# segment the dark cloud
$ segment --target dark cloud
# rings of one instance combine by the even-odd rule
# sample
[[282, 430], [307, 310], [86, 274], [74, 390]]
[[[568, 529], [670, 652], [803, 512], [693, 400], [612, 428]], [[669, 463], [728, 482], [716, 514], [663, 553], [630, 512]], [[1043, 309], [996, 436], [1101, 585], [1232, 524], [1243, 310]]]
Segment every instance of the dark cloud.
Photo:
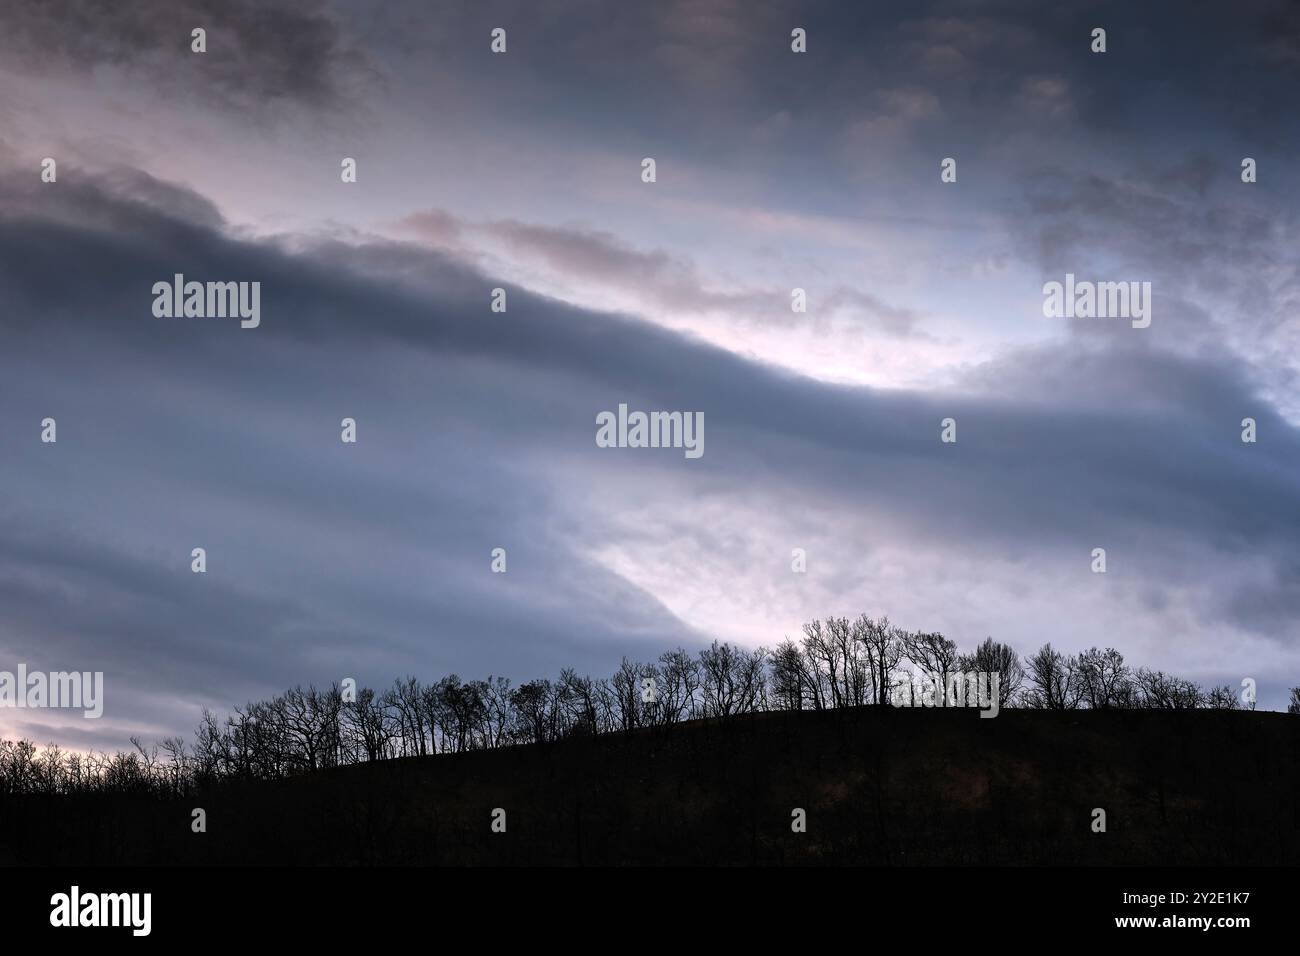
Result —
[[[329, 6], [321, 0], [277, 0], [273, 4], [249, 0], [154, 0], [108, 5], [90, 0], [12, 0], [0, 6], [0, 55], [9, 67], [20, 66], [32, 82], [51, 72], [90, 74], [108, 67], [121, 70], [135, 83], [162, 96], [181, 94], [202, 102], [253, 113], [281, 104], [320, 109], [340, 105], [378, 78], [368, 59], [342, 31]], [[196, 27], [207, 30], [207, 52], [201, 55], [191, 52], [191, 33]]]
[[[1016, 564], [1025, 600], [1066, 600], [1051, 572], [1102, 542], [1112, 551], [1114, 591], [1169, 631], [1144, 663], [1176, 670], [1194, 655], [1232, 673], [1232, 640], [1295, 651], [1300, 610], [1300, 440], [1284, 397], [1294, 393], [1295, 193], [1286, 173], [1297, 142], [1285, 90], [1297, 66], [1296, 18], [1284, 2], [1066, 5], [948, 0], [884, 7], [836, 2], [647, 4], [468, 2], [439, 5], [206, 2], [118, 4], [19, 2], [0, 6], [0, 59], [32, 86], [0, 106], [27, 125], [26, 142], [2, 144], [22, 169], [0, 180], [0, 653], [40, 666], [106, 669], [112, 725], [187, 731], [200, 705], [224, 706], [300, 681], [387, 680], [401, 673], [548, 676], [567, 664], [595, 671], [710, 636], [612, 568], [608, 549], [659, 548], [707, 578], [710, 556], [747, 538], [746, 514], [805, 520], [828, 512], [849, 553], [881, 543], [940, 554], [935, 614], [969, 605], [999, 633], [987, 595], [941, 592], [956, 562]], [[911, 345], [934, 316], [915, 301], [972, 327], [986, 316], [939, 283], [977, 260], [998, 261], [1036, 307], [1038, 283], [1066, 272], [1155, 282], [1153, 328], [1081, 324], [910, 392], [840, 387], [786, 373], [631, 317], [596, 313], [543, 297], [488, 269], [482, 243], [497, 243], [589, 288], [604, 282], [671, 314], [711, 309], [773, 328], [790, 321], [786, 280], [758, 267], [731, 283], [696, 266], [715, 240], [734, 252], [761, 241], [783, 272], [800, 257], [817, 313], [840, 310]], [[76, 98], [45, 118], [32, 89], [44, 80], [112, 86], [136, 136], [158, 95], [196, 104], [196, 124], [221, 114], [213, 165], [249, 156], [337, 183], [337, 151], [261, 135], [281, 116], [318, 124], [339, 106], [365, 101], [375, 140], [361, 184], [321, 214], [396, 217], [464, 193], [468, 206], [411, 216], [424, 244], [385, 241], [342, 229], [250, 241], [219, 210], [261, 211], [283, 170], [239, 177], [210, 197], [131, 169], [92, 174], [98, 141], [61, 155], [58, 186], [37, 184], [33, 160], [80, 128]], [[706, 413], [706, 456], [610, 453], [593, 445], [594, 415], [619, 403]], [[262, 282], [262, 325], [152, 318], [150, 287], [173, 275]], [[397, 159], [464, 132], [505, 155], [405, 174]], [[660, 155], [665, 175], [643, 220], [617, 179], [643, 155]], [[547, 221], [508, 187], [532, 165], [557, 198]], [[564, 178], [611, 157], [615, 173], [585, 194]], [[959, 156], [961, 184], [936, 196], [938, 157]], [[846, 595], [878, 584], [848, 566], [836, 572]], [[487, 53], [488, 30], [509, 28], [509, 55]], [[209, 575], [189, 574], [189, 549], [209, 548]], [[791, 26], [809, 29], [809, 56], [789, 53]], [[58, 417], [60, 443], [40, 445], [37, 422]], [[338, 443], [344, 414], [360, 422], [359, 446]], [[507, 285], [508, 314], [487, 311], [489, 289]], [[1088, 32], [1107, 27], [1110, 53], [1088, 54]], [[939, 419], [958, 419], [958, 445], [938, 443]], [[506, 546], [510, 573], [490, 575], [488, 552]], [[1244, 155], [1260, 160], [1260, 183], [1239, 183]], [[209, 53], [189, 54], [190, 29], [208, 28]], [[1259, 444], [1237, 440], [1244, 416], [1259, 420]], [[1195, 620], [1200, 647], [1187, 648], [1178, 615]], [[61, 739], [103, 742], [112, 730], [77, 730]], [[252, 141], [219, 139], [249, 117]], [[1094, 642], [1126, 647], [1126, 634], [1106, 632]], [[364, 97], [382, 81], [392, 100]]]
[[[440, 255], [405, 245], [237, 241], [204, 216], [191, 223], [178, 214], [206, 208], [200, 199], [116, 181], [51, 194], [49, 216], [30, 195], [0, 218], [0, 319], [8, 345], [0, 361], [6, 505], [0, 551], [4, 652], [51, 668], [104, 666], [112, 676], [109, 715], [181, 729], [199, 702], [237, 699], [300, 680], [384, 679], [402, 672], [548, 674], [567, 664], [595, 669], [703, 636], [592, 559], [609, 530], [589, 506], [590, 490], [627, 487], [628, 503], [689, 513], [691, 500], [645, 490], [658, 472], [668, 488], [689, 488], [892, 515], [919, 540], [977, 543], [992, 554], [1050, 555], [1101, 539], [1144, 560], [1147, 587], [1199, 581], [1222, 620], [1292, 646], [1300, 605], [1289, 579], [1300, 558], [1300, 435], [1264, 404], [1228, 355], [1217, 361], [1110, 349], [1030, 352], [987, 370], [998, 386], [968, 394], [893, 392], [831, 386], [781, 373], [631, 319], [588, 313], [513, 288], [507, 316], [487, 312], [488, 278]], [[704, 410], [708, 425], [705, 457], [612, 455], [594, 446], [594, 413], [623, 401], [636, 407]], [[262, 328], [242, 331], [233, 321], [154, 319], [149, 286], [177, 271], [193, 277], [262, 281]], [[1271, 574], [1238, 586], [1206, 564], [1181, 564], [1180, 551], [1228, 568], [1261, 563]], [[1261, 443], [1243, 447], [1236, 422], [1248, 412], [1260, 421]], [[344, 414], [358, 418], [362, 443], [343, 447], [336, 428]], [[47, 414], [59, 419], [60, 443], [40, 445], [36, 425]], [[189, 549], [207, 546], [210, 571], [203, 579], [188, 573]], [[937, 442], [940, 417], [959, 419], [957, 446]], [[508, 548], [509, 574], [488, 573], [488, 552]], [[81, 227], [66, 213], [83, 205], [92, 213]]]

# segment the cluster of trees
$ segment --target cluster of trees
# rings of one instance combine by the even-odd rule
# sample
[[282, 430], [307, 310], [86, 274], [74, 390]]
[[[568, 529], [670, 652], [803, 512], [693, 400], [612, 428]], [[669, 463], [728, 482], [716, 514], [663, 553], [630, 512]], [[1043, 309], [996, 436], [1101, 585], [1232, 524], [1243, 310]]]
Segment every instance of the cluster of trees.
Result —
[[[832, 616], [805, 624], [800, 640], [786, 639], [773, 649], [749, 650], [717, 641], [695, 655], [681, 648], [662, 654], [653, 664], [625, 660], [610, 678], [590, 678], [565, 668], [557, 680], [539, 679], [516, 686], [503, 677], [463, 681], [456, 674], [428, 684], [408, 676], [382, 691], [337, 684], [327, 689], [296, 687], [270, 699], [238, 707], [222, 720], [205, 710], [192, 745], [177, 736], [148, 747], [133, 737], [134, 751], [110, 755], [70, 753], [52, 745], [40, 750], [30, 741], [0, 742], [0, 796], [17, 793], [128, 792], [185, 793], [223, 779], [274, 779], [352, 763], [550, 742], [576, 736], [664, 727], [695, 718], [721, 718], [767, 710], [821, 710], [866, 705], [888, 706], [899, 680], [923, 678], [945, 688], [949, 676], [973, 671], [999, 675], [1000, 706], [1048, 709], [1238, 709], [1248, 705], [1227, 685], [1206, 690], [1192, 682], [1145, 668], [1131, 669], [1118, 650], [1093, 648], [1071, 656], [1045, 645], [1024, 662], [1012, 648], [989, 638], [968, 654], [937, 632], [911, 632], [863, 614], [855, 620]], [[1300, 689], [1292, 688], [1289, 712], [1300, 714]]]

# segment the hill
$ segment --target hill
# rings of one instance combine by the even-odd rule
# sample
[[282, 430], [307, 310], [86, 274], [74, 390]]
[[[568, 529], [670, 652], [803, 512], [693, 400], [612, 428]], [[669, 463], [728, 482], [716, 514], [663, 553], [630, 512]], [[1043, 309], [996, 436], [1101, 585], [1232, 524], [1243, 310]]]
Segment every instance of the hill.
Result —
[[[720, 721], [694, 721], [666, 729], [568, 739], [554, 744], [376, 762], [275, 781], [229, 782], [184, 799], [140, 795], [10, 796], [0, 802], [0, 863], [45, 865], [168, 864], [436, 864], [459, 865], [606, 864], [817, 864], [1294, 865], [1300, 862], [1300, 718], [1276, 713], [1208, 711], [1004, 711], [992, 720], [968, 710], [907, 710], [870, 707], [821, 712], [771, 712]], [[207, 833], [190, 832], [193, 807], [206, 810]], [[791, 832], [795, 807], [806, 812], [806, 833]], [[1093, 832], [1094, 808], [1106, 811], [1106, 832]], [[495, 808], [505, 810], [505, 833], [491, 831]]]

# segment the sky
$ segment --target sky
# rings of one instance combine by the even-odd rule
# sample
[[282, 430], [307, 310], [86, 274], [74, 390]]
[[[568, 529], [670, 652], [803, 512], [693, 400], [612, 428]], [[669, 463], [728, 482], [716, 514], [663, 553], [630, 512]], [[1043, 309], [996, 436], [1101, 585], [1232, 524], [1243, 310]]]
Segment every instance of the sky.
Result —
[[[1260, 707], [1280, 710], [1300, 675], [1300, 363], [1295, 88], [1300, 76], [1300, 14], [1287, 2], [1055, 5], [1032, 2], [518, 2], [143, 0], [106, 9], [88, 0], [10, 0], [0, 17], [0, 669], [104, 671], [105, 714], [0, 709], [0, 734], [101, 750], [193, 730], [204, 706], [219, 712], [296, 684], [389, 683], [398, 676], [553, 677], [566, 665], [594, 674], [716, 639], [769, 648], [814, 617], [869, 612], [973, 646], [989, 635], [1021, 651], [1117, 646], [1132, 665], [1161, 668], [1208, 685], [1257, 680]], [[179, 273], [197, 280], [260, 282], [262, 323], [154, 316], [152, 286]], [[596, 415], [619, 407], [703, 413], [706, 451], [597, 447]], [[1151, 320], [1045, 317], [1043, 284], [1065, 278], [1151, 283]], [[356, 419], [356, 444], [339, 440], [343, 417]], [[191, 573], [192, 548], [207, 550], [207, 572]], [[492, 549], [506, 549], [507, 573], [491, 572]], [[57, 443], [40, 441], [44, 418], [57, 420]], [[956, 419], [957, 442], [940, 441], [942, 419]], [[492, 289], [507, 290], [507, 311], [491, 311]], [[1257, 442], [1241, 441], [1244, 417], [1257, 421]], [[1106, 549], [1107, 573], [1093, 573], [1093, 549]]]

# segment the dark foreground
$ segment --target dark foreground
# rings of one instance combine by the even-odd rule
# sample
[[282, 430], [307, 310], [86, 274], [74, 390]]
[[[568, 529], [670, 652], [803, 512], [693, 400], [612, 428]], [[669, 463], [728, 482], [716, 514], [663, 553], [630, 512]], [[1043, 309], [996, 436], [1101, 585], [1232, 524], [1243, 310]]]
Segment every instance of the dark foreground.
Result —
[[[818, 713], [777, 713], [530, 747], [389, 761], [328, 771], [287, 781], [229, 784], [181, 801], [123, 795], [0, 799], [0, 863], [27, 865], [337, 865], [370, 864], [516, 865], [743, 864], [1252, 866], [1300, 864], [1300, 718], [1283, 714], [1210, 711], [1004, 711], [995, 719], [980, 719], [975, 711], [861, 709]], [[206, 810], [207, 833], [191, 832], [193, 808]], [[791, 832], [793, 809], [806, 811], [806, 833]], [[1095, 808], [1106, 811], [1106, 832], [1093, 832]], [[495, 809], [505, 810], [505, 833], [491, 829]]]

